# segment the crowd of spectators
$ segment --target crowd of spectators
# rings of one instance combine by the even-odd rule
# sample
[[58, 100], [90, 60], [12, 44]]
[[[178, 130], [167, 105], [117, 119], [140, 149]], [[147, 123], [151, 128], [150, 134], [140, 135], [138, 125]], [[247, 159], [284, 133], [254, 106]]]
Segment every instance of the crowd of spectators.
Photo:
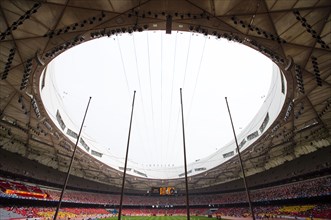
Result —
[[[307, 198], [311, 197], [331, 195], [331, 176], [325, 177], [278, 186], [260, 189], [250, 191], [252, 201], [256, 202], [278, 200], [284, 200], [300, 198]], [[225, 204], [230, 204], [243, 203], [247, 202], [247, 198], [245, 190], [240, 192], [222, 193], [218, 193], [199, 195], [190, 195], [190, 205]], [[120, 195], [101, 193], [97, 193], [67, 190], [64, 195], [63, 201], [81, 203], [106, 204], [119, 204]], [[186, 205], [186, 197], [177, 195], [173, 196], [139, 196], [125, 195], [123, 198], [123, 204], [128, 205], [158, 205], [162, 206], [169, 205]], [[59, 200], [60, 193], [60, 189], [44, 189], [43, 191], [50, 195], [49, 199], [55, 200]]]
[[[306, 198], [318, 196], [331, 196], [331, 176], [328, 176], [319, 178], [266, 188], [250, 190], [251, 200], [256, 202], [278, 200], [286, 200], [300, 198]], [[123, 205], [137, 206], [133, 209], [123, 209], [123, 215], [185, 215], [187, 210], [175, 207], [179, 205], [186, 205], [186, 196], [182, 195], [167, 196], [135, 195], [124, 195], [123, 200]], [[232, 216], [250, 216], [248, 208], [233, 207], [231, 208], [219, 208], [225, 204], [234, 204], [245, 203], [247, 199], [245, 191], [240, 192], [218, 193], [199, 195], [190, 195], [190, 205], [202, 205], [207, 208], [191, 208], [192, 215], [209, 215]], [[58, 201], [60, 196], [61, 190], [59, 189], [16, 182], [8, 180], [0, 179], [0, 197], [7, 197], [23, 199], [43, 199], [49, 201]], [[313, 205], [309, 207], [282, 207], [272, 206], [254, 207], [254, 211], [258, 217], [287, 215], [304, 216], [314, 216], [325, 217], [331, 219], [331, 205]], [[92, 204], [118, 205], [120, 200], [120, 194], [112, 194], [70, 190], [66, 190], [62, 201], [75, 203]], [[13, 207], [7, 207], [8, 210], [26, 217], [32, 216], [34, 217], [43, 216], [45, 217], [54, 215], [54, 208], [35, 208]], [[66, 217], [82, 215], [87, 216], [104, 215], [111, 214], [105, 209], [99, 209], [65, 208], [61, 210], [63, 216]], [[47, 198], [38, 198], [34, 197], [28, 198], [24, 196], [6, 193], [7, 189], [22, 191], [41, 193], [46, 194]], [[141, 208], [143, 207], [152, 207], [150, 208]]]
[[[295, 218], [299, 217], [304, 218], [308, 218], [331, 219], [331, 205], [307, 205], [303, 206], [272, 206], [254, 207], [254, 214], [257, 219], [282, 218]], [[116, 216], [118, 212], [116, 210], [99, 208], [61, 208], [58, 215], [59, 219], [77, 219], [98, 218], [102, 218]], [[190, 216], [202, 216], [225, 217], [235, 217], [239, 218], [246, 217], [250, 217], [251, 215], [249, 208], [240, 207], [222, 208], [214, 208], [211, 207], [207, 208], [190, 208]], [[153, 207], [155, 208], [138, 208], [130, 209], [124, 208], [122, 211], [122, 216], [186, 216], [187, 212], [186, 208], [166, 208], [168, 209]], [[29, 218], [52, 218], [55, 212], [55, 208], [29, 207], [5, 207], [6, 210]]]
[[[93, 218], [100, 218], [109, 217], [113, 215], [111, 212], [101, 208], [61, 208], [58, 214], [59, 219], [64, 219], [79, 218], [84, 219]], [[4, 209], [7, 211], [15, 213], [27, 218], [41, 218], [50, 219], [54, 216], [56, 208], [40, 207], [20, 207], [15, 206], [11, 207], [5, 207]]]
[[[279, 200], [299, 198], [307, 198], [316, 196], [331, 195], [331, 176], [314, 179], [278, 186], [254, 190], [250, 191], [252, 201], [264, 201]], [[120, 195], [116, 194], [97, 193], [89, 192], [66, 190], [62, 201], [79, 203], [102, 204], [119, 204]], [[248, 201], [244, 190], [239, 192], [206, 194], [202, 195], [190, 195], [190, 204], [194, 205], [219, 204], [229, 204], [244, 203]], [[0, 197], [28, 198], [25, 196], [6, 193], [6, 189], [16, 189], [22, 191], [36, 192], [46, 194], [47, 198], [29, 198], [32, 199], [59, 200], [60, 194], [61, 193], [60, 189], [55, 189], [43, 188], [38, 186], [24, 185], [25, 184], [10, 181], [0, 180]], [[171, 196], [141, 196], [125, 195], [123, 199], [123, 204], [128, 205], [162, 205], [186, 205], [186, 197], [177, 195]]]

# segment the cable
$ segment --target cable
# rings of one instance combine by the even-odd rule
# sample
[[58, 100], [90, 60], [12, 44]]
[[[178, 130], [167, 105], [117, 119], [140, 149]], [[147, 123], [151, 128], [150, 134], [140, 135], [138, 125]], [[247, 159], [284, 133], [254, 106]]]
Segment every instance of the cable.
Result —
[[[146, 132], [148, 129], [146, 119], [146, 115], [145, 106], [143, 98], [143, 91], [141, 87], [140, 76], [138, 65], [137, 53], [136, 50], [135, 41], [134, 34], [132, 38], [133, 42], [134, 51], [136, 67], [136, 71], [138, 79], [139, 89], [141, 91], [140, 98], [142, 104], [142, 108], [144, 121]], [[152, 143], [148, 142], [149, 145]], [[148, 147], [151, 149], [151, 146]], [[152, 156], [154, 156], [153, 154]]]
[[188, 49], [186, 59], [185, 69], [184, 73], [184, 77], [182, 87], [184, 89], [185, 82], [187, 70], [188, 61], [190, 52], [191, 40], [192, 35], [190, 34]]
[[[161, 152], [163, 156], [163, 78], [162, 80], [163, 74], [163, 37], [162, 32], [160, 32], [161, 38], [161, 66], [160, 64], [161, 69], [160, 74], [161, 72], [160, 81], [160, 86], [161, 90], [160, 94], [161, 106], [161, 126], [160, 131], [161, 135], [160, 139], [161, 143]], [[164, 162], [162, 158], [162, 163]]]
[[151, 109], [152, 111], [152, 121], [153, 129], [152, 131], [153, 135], [152, 133], [153, 139], [153, 145], [157, 144], [155, 142], [156, 137], [155, 139], [155, 123], [154, 116], [153, 99], [153, 95], [152, 84], [150, 65], [150, 60], [149, 45], [149, 41], [148, 32], [146, 32], [147, 38], [147, 47], [148, 63], [149, 78], [150, 92]]
[[126, 70], [124, 63], [122, 52], [120, 44], [118, 37], [116, 39], [118, 44], [119, 52], [120, 50], [120, 55], [122, 66], [124, 73], [127, 86], [128, 90], [128, 93], [130, 93], [130, 89], [127, 77]]
[[176, 32], [175, 43], [174, 57], [173, 64], [173, 72], [172, 83], [171, 92], [170, 103], [169, 120], [168, 133], [167, 144], [167, 148], [169, 148], [169, 142], [170, 126], [171, 119], [172, 105], [173, 94], [174, 78], [175, 68], [176, 58], [177, 42], [177, 38], [178, 32]]
[[[175, 127], [175, 131], [174, 135], [173, 144], [171, 145], [172, 147], [173, 148], [177, 149], [177, 152], [175, 153], [174, 154], [174, 155], [178, 155], [178, 153], [176, 153], [180, 150], [182, 149], [176, 148], [175, 148], [175, 144], [177, 139], [177, 135], [180, 123], [179, 124], [180, 120], [180, 108], [178, 108], [177, 115], [177, 119]], [[174, 152], [176, 151], [172, 150], [172, 152]], [[167, 154], [168, 156], [168, 151]]]
[[195, 95], [197, 85], [199, 76], [200, 75], [201, 65], [203, 60], [205, 48], [207, 37], [205, 37], [205, 41], [204, 42], [202, 51], [200, 60], [198, 70], [197, 75], [194, 86], [193, 93], [189, 107], [187, 121], [187, 125], [189, 122], [190, 116], [193, 103], [193, 102]]

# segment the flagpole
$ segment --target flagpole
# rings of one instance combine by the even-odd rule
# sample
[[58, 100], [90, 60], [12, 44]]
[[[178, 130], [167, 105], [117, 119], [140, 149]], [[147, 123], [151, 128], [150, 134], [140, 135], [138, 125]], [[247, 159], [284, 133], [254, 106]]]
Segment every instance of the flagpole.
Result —
[[189, 203], [188, 186], [187, 169], [186, 153], [185, 136], [184, 122], [183, 109], [182, 92], [182, 88], [180, 88], [180, 94], [181, 106], [182, 124], [183, 142], [184, 160], [185, 173], [185, 177], [186, 195], [186, 202], [187, 216], [187, 220], [190, 220], [190, 212]]
[[76, 144], [75, 144], [73, 153], [71, 159], [69, 167], [67, 173], [66, 177], [61, 193], [59, 201], [55, 212], [54, 217], [53, 219], [56, 220], [58, 215], [59, 209], [60, 209], [63, 197], [68, 181], [70, 174], [70, 173], [74, 159], [77, 148], [78, 143], [82, 130], [85, 120], [89, 106], [91, 99], [91, 97], [89, 97], [89, 100], [86, 109], [83, 119], [78, 136], [77, 137]]
[[127, 165], [128, 156], [129, 148], [130, 139], [132, 123], [133, 116], [134, 104], [136, 91], [134, 91], [133, 99], [132, 104], [131, 116], [130, 121], [128, 137], [127, 144], [125, 160], [125, 162], [123, 174], [122, 184], [120, 200], [119, 211], [118, 216], [118, 220], [121, 220], [122, 206], [123, 202], [123, 198], [124, 190], [125, 180]]
[[238, 157], [239, 159], [242, 172], [244, 184], [248, 201], [250, 210], [253, 220], [255, 220], [254, 212], [253, 209], [250, 197], [250, 194], [247, 186], [246, 177], [244, 169], [243, 164], [239, 147], [235, 131], [231, 115], [230, 110], [227, 99], [227, 97], [225, 97], [227, 107], [230, 119], [233, 132], [236, 145], [236, 148], [238, 153]]

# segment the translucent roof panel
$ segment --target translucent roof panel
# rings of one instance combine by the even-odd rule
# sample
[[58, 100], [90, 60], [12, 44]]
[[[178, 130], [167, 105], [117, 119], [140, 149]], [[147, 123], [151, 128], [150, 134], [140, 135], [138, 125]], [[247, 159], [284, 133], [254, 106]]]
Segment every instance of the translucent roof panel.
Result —
[[[163, 31], [145, 31], [131, 34], [125, 34], [91, 40], [66, 51], [52, 61], [46, 69], [46, 85], [42, 92], [43, 101], [50, 116], [64, 133], [68, 135], [68, 129], [78, 134], [89, 97], [92, 97], [82, 134], [83, 141], [79, 141], [79, 146], [94, 157], [118, 170], [122, 170], [128, 138], [130, 115], [134, 90], [136, 92], [128, 160], [128, 170], [131, 174], [151, 178], [178, 178], [184, 170], [182, 126], [181, 122], [180, 87], [183, 91], [183, 98], [187, 162], [191, 164], [209, 157], [217, 152], [233, 140], [233, 135], [225, 100], [227, 96], [236, 132], [240, 134], [256, 115], [265, 101], [272, 82], [273, 63], [263, 55], [245, 45], [195, 33], [179, 32], [167, 34]], [[66, 125], [61, 128], [58, 122], [59, 114]], [[75, 140], [69, 131], [69, 137], [75, 144]]]

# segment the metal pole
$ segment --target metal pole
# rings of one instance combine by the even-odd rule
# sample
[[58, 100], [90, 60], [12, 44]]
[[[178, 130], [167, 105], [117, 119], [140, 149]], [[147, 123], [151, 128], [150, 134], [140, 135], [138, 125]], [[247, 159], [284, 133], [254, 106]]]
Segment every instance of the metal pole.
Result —
[[87, 113], [91, 99], [91, 97], [89, 97], [89, 99], [85, 113], [83, 119], [77, 139], [71, 159], [69, 167], [67, 173], [66, 177], [62, 190], [60, 197], [59, 202], [57, 206], [55, 214], [53, 219], [56, 220], [58, 215], [59, 209], [60, 209], [63, 197], [67, 184], [70, 174], [71, 169], [74, 159], [78, 143], [82, 130]]
[[187, 216], [187, 220], [190, 220], [190, 212], [189, 203], [188, 186], [187, 169], [186, 153], [185, 136], [184, 122], [183, 111], [182, 91], [182, 88], [180, 88], [180, 92], [181, 108], [182, 120], [182, 124], [183, 142], [184, 158], [185, 176], [186, 194], [186, 202]]
[[236, 148], [238, 153], [238, 157], [239, 159], [242, 172], [244, 184], [246, 192], [249, 205], [250, 210], [252, 215], [253, 220], [255, 220], [254, 212], [253, 209], [250, 197], [250, 194], [247, 186], [246, 177], [244, 169], [242, 160], [238, 143], [236, 136], [236, 135], [232, 119], [229, 106], [228, 104], [227, 97], [225, 97], [226, 102], [229, 115], [233, 132], [236, 145]]
[[132, 122], [134, 106], [135, 96], [136, 91], [134, 91], [132, 106], [131, 116], [130, 121], [128, 137], [127, 144], [126, 154], [125, 161], [124, 169], [123, 174], [122, 185], [121, 192], [120, 203], [118, 216], [118, 220], [121, 220], [122, 207], [123, 199], [124, 190], [125, 180], [127, 165], [128, 154], [129, 148], [130, 138]]

